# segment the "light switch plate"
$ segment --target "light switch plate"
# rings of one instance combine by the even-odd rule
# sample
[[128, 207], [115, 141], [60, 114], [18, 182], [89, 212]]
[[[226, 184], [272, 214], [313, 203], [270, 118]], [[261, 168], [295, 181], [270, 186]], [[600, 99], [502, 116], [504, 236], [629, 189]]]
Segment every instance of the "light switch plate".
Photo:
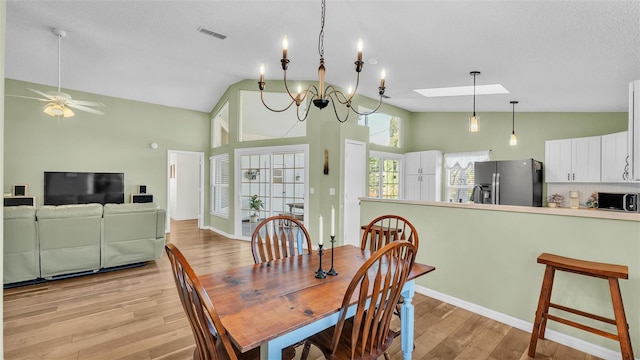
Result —
[[335, 195], [335, 188], [329, 188], [329, 195]]
[[312, 188], [309, 188], [309, 191], [312, 196], [314, 193], [314, 188], [310, 187]]

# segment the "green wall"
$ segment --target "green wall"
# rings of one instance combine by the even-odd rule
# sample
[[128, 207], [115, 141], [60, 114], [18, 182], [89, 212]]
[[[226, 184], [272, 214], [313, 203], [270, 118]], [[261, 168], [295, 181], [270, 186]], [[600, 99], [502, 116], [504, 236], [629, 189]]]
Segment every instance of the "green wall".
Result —
[[[5, 96], [4, 177], [3, 193], [9, 193], [13, 184], [28, 184], [29, 194], [37, 196], [38, 206], [43, 204], [43, 171], [123, 172], [125, 176], [125, 201], [129, 202], [129, 195], [137, 192], [137, 185], [146, 184], [148, 193], [153, 194], [157, 203], [163, 208], [167, 208], [167, 150], [176, 150], [206, 152], [209, 147], [210, 121], [207, 113], [181, 109], [63, 89], [75, 99], [100, 102], [106, 104], [103, 116], [77, 111], [74, 117], [60, 120], [42, 113], [42, 103], [34, 100]], [[55, 91], [53, 87], [5, 79], [6, 94], [34, 96], [28, 87], [45, 91]], [[156, 142], [159, 146], [157, 150], [150, 149], [150, 144]], [[205, 195], [205, 209], [208, 209], [208, 196]], [[208, 175], [204, 182], [208, 185]]]
[[[628, 265], [629, 280], [619, 280], [633, 344], [636, 349], [640, 348], [640, 280], [640, 222], [559, 215], [551, 209], [545, 214], [484, 209], [467, 205], [447, 204], [436, 206], [413, 204], [400, 201], [362, 200], [361, 219], [365, 223], [383, 214], [396, 214], [404, 217], [414, 225], [419, 235], [419, 248], [416, 261], [435, 266], [436, 271], [416, 280], [417, 284], [438, 292], [533, 324], [534, 317], [545, 267], [536, 262], [537, 256], [544, 252], [575, 258], [601, 262]], [[558, 271], [555, 280], [552, 301], [613, 319], [611, 300], [607, 281]], [[619, 351], [619, 343], [554, 322], [549, 322], [549, 328], [615, 351]], [[614, 327], [579, 319], [584, 323], [615, 332]]]
[[515, 120], [515, 130], [518, 140], [518, 146], [509, 146], [509, 138], [512, 128], [512, 112], [495, 112], [478, 114], [480, 119], [480, 131], [476, 133], [468, 133], [468, 123], [469, 113], [413, 113], [408, 125], [410, 129], [408, 144], [408, 151], [416, 151], [436, 149], [445, 152], [458, 152], [482, 150], [491, 150], [491, 160], [501, 160], [531, 158], [544, 161], [545, 146], [544, 141], [553, 139], [573, 138], [606, 134], [628, 130], [628, 112], [610, 113], [518, 113], [516, 107]]

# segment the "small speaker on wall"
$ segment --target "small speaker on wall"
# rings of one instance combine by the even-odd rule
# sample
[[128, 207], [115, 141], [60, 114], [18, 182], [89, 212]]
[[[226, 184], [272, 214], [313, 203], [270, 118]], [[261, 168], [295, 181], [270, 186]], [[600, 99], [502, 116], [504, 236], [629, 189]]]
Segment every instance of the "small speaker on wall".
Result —
[[131, 203], [152, 203], [154, 199], [153, 200], [153, 195], [149, 194], [132, 194], [131, 197]]
[[147, 190], [147, 186], [145, 185], [139, 185], [138, 188], [138, 194], [146, 194]]
[[22, 197], [27, 196], [27, 186], [25, 185], [13, 185], [13, 189], [12, 194], [14, 197]]

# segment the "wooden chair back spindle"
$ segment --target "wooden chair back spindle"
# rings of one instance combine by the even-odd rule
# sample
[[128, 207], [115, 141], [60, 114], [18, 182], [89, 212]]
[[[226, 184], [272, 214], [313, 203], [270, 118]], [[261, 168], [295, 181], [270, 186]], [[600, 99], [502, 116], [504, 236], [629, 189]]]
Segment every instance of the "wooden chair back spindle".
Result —
[[402, 217], [397, 215], [382, 215], [369, 223], [365, 228], [362, 237], [360, 247], [363, 249], [367, 249], [373, 252], [394, 241], [401, 240], [405, 240], [411, 242], [418, 248], [419, 243], [418, 236], [416, 229], [409, 221]]
[[277, 215], [265, 219], [257, 225], [250, 241], [255, 264], [272, 261], [278, 259], [310, 253], [311, 247], [311, 240], [307, 230], [303, 223], [297, 219], [286, 215]]

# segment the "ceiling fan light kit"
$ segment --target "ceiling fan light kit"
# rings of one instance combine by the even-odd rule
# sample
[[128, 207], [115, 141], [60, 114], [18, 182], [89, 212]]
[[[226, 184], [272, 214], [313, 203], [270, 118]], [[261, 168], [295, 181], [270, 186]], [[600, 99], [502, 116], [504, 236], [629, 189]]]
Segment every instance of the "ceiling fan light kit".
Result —
[[94, 109], [88, 106], [105, 106], [104, 104], [96, 102], [76, 100], [73, 100], [69, 94], [61, 92], [61, 38], [66, 37], [66, 33], [63, 29], [51, 28], [52, 33], [58, 37], [58, 84], [56, 92], [45, 92], [33, 89], [29, 90], [43, 97], [42, 98], [14, 95], [8, 95], [10, 96], [38, 100], [48, 103], [43, 107], [43, 112], [47, 115], [54, 117], [62, 117], [66, 118], [73, 117], [75, 114], [71, 108], [103, 116], [104, 112]]

